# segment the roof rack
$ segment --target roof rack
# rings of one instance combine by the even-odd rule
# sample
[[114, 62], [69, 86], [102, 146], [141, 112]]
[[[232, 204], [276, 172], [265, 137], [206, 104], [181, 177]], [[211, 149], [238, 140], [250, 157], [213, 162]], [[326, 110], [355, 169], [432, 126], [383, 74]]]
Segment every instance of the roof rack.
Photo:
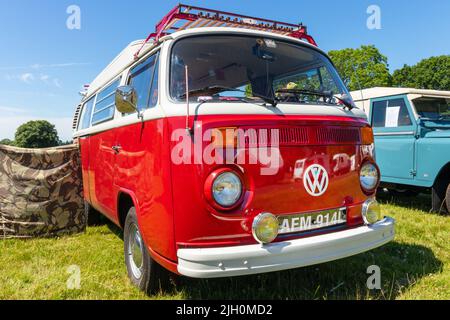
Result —
[[170, 34], [174, 32], [193, 28], [210, 27], [234, 27], [273, 32], [274, 33], [288, 36], [304, 40], [315, 46], [318, 46], [312, 36], [308, 35], [307, 31], [307, 27], [302, 24], [294, 24], [242, 15], [187, 5], [179, 4], [168, 13], [156, 26], [156, 30], [148, 36], [140, 49], [135, 54], [136, 59], [140, 52], [147, 42], [153, 39], [157, 42], [162, 37]]

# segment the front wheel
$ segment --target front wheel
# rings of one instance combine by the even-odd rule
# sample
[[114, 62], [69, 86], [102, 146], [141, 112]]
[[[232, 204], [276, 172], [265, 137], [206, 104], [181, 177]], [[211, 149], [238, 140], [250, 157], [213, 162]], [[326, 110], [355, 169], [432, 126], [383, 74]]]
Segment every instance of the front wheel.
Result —
[[129, 211], [125, 222], [124, 231], [124, 247], [125, 261], [129, 278], [134, 285], [148, 294], [154, 294], [163, 287], [163, 280], [165, 280], [167, 276], [167, 271], [152, 259], [147, 250], [141, 235], [137, 220], [136, 211], [133, 206]]

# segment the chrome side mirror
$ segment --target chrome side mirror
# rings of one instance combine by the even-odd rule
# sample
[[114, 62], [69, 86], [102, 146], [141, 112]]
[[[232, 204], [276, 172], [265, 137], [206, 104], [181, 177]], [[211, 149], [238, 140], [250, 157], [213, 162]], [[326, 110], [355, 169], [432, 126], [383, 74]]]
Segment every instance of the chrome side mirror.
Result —
[[135, 89], [131, 86], [121, 86], [116, 89], [115, 96], [115, 104], [116, 108], [119, 112], [127, 114], [136, 112], [140, 113], [137, 107], [137, 94]]

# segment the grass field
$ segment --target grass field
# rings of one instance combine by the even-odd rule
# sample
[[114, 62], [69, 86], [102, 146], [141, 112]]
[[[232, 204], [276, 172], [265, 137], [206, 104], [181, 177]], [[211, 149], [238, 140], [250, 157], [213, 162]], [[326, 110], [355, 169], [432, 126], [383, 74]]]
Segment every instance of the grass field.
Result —
[[[395, 241], [374, 251], [338, 261], [306, 268], [254, 276], [209, 280], [181, 279], [179, 285], [152, 297], [147, 297], [131, 286], [127, 278], [123, 257], [121, 232], [110, 224], [88, 228], [87, 233], [55, 239], [21, 240], [0, 240], [0, 299], [234, 299], [450, 299], [450, 217], [431, 214], [426, 211], [429, 198], [424, 195], [413, 199], [393, 199], [388, 196], [381, 196], [384, 213], [397, 219], [397, 235]], [[367, 277], [366, 270], [369, 265], [377, 265], [381, 268], [382, 290], [369, 290], [366, 286]], [[67, 282], [71, 275], [68, 270], [71, 265], [77, 265], [81, 273], [81, 288], [73, 290], [67, 289]]]

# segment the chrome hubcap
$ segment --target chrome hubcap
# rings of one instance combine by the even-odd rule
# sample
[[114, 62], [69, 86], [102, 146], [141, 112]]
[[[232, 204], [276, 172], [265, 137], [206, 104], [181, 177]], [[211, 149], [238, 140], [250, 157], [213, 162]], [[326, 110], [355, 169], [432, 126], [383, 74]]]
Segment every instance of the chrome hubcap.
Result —
[[129, 238], [128, 245], [128, 258], [132, 273], [135, 278], [138, 279], [142, 276], [143, 260], [143, 244], [141, 236], [137, 225], [133, 224], [130, 228]]

